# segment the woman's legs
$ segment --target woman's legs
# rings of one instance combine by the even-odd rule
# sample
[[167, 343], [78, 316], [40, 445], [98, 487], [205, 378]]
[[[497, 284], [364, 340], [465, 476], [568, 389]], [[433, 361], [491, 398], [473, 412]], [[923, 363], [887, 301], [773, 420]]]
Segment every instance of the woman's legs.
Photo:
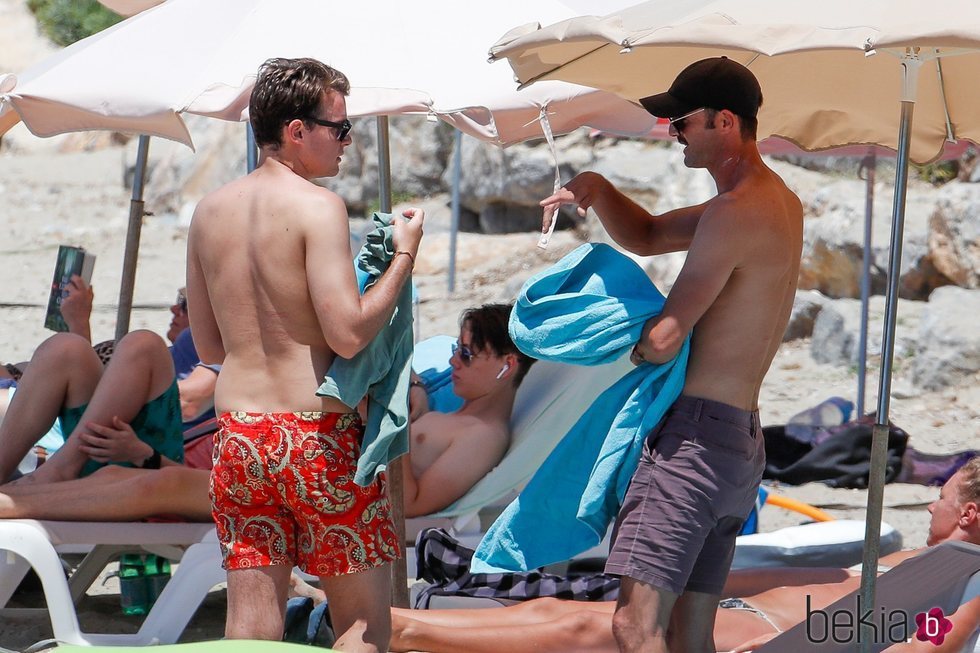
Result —
[[29, 449], [49, 430], [63, 406], [81, 406], [89, 401], [102, 375], [103, 367], [87, 340], [79, 336], [65, 333], [53, 336], [40, 345], [18, 384], [17, 390], [0, 425], [0, 483], [7, 481]]
[[[78, 434], [87, 431], [89, 422], [110, 426], [114, 416], [127, 423], [136, 416], [143, 406], [164, 393], [174, 381], [175, 376], [172, 358], [162, 338], [150, 331], [136, 331], [128, 334], [117, 343], [112, 359], [102, 375], [79, 422], [62, 447], [32, 475], [33, 481], [46, 483], [69, 480], [77, 477], [88, 458], [79, 448], [82, 444]], [[85, 402], [73, 401], [70, 396], [65, 402], [66, 406], [78, 406]], [[15, 396], [15, 404], [21, 393], [20, 388]], [[88, 351], [99, 360], [90, 346]], [[34, 367], [33, 360], [29, 369]]]

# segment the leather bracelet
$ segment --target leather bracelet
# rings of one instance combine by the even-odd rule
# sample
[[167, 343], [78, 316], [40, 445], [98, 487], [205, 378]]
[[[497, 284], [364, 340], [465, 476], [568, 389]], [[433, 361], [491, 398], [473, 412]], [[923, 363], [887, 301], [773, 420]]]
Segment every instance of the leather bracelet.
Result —
[[424, 391], [428, 391], [424, 382], [420, 380], [410, 380], [410, 387], [419, 387], [423, 389]]
[[414, 255], [407, 251], [396, 251], [392, 259], [392, 260], [399, 255], [405, 255], [410, 258], [413, 269], [415, 264], [416, 260]]
[[141, 469], [147, 469], [158, 470], [161, 466], [161, 452], [154, 450], [152, 455], [145, 459], [140, 466]]

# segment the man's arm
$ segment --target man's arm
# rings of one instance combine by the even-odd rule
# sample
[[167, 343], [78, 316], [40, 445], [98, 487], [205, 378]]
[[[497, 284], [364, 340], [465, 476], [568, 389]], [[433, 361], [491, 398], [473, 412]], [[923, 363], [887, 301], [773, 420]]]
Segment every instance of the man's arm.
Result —
[[182, 421], [186, 422], [198, 417], [207, 410], [214, 406], [214, 394], [218, 375], [215, 371], [204, 365], [197, 365], [186, 377], [177, 381], [181, 405]]
[[188, 307], [188, 313], [195, 346], [201, 361], [210, 364], [220, 364], [224, 362], [225, 351], [222, 339], [213, 310], [197, 247], [198, 233], [203, 226], [198, 215], [205, 206], [206, 199], [198, 205], [188, 233], [186, 276]]
[[406, 518], [430, 514], [445, 508], [465, 494], [498, 463], [502, 454], [498, 445], [483, 426], [464, 426], [465, 422], [451, 416], [441, 416], [435, 425], [429, 424], [427, 428], [456, 429], [452, 443], [419, 477], [415, 477], [412, 470], [410, 452], [402, 457], [403, 479], [403, 492]]
[[617, 189], [606, 179], [597, 173], [586, 172], [578, 175], [556, 193], [539, 203], [544, 209], [543, 231], [547, 231], [555, 211], [563, 204], [576, 204], [580, 215], [584, 217], [588, 208], [594, 210], [608, 233], [619, 245], [638, 255], [647, 256], [685, 250], [689, 247], [701, 216], [708, 203], [677, 209], [655, 217]]
[[700, 220], [697, 232], [691, 243], [685, 263], [668, 296], [662, 312], [645, 324], [641, 337], [634, 351], [634, 364], [643, 360], [658, 364], [667, 362], [678, 353], [687, 335], [714, 302], [751, 245], [750, 230], [741, 227], [742, 218], [731, 201], [725, 198], [717, 198]]
[[305, 234], [306, 275], [313, 303], [327, 345], [341, 357], [351, 358], [367, 345], [390, 320], [399, 292], [411, 273], [421, 237], [424, 212], [414, 208], [404, 212], [405, 218], [393, 217], [395, 252], [407, 252], [395, 255], [384, 274], [364, 295], [359, 294], [349, 245], [350, 239], [346, 208], [342, 200], [334, 194], [324, 191], [308, 204], [308, 228]]

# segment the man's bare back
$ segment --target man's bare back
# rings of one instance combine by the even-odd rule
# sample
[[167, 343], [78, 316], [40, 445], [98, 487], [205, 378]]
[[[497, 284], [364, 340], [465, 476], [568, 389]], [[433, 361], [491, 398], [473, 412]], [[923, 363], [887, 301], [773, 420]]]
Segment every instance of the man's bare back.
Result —
[[[273, 163], [211, 194], [200, 203], [193, 226], [201, 270], [211, 286], [223, 290], [209, 297], [225, 354], [215, 400], [217, 411], [240, 410], [257, 412], [325, 410], [330, 411], [349, 411], [335, 399], [320, 399], [314, 394], [335, 355], [326, 343], [312, 299], [306, 271], [308, 237], [323, 246], [317, 259], [325, 268], [333, 262], [339, 283], [354, 284], [346, 229], [348, 220], [341, 200], [332, 193], [307, 182], [288, 169]], [[229, 240], [228, 232], [239, 234], [243, 237]]]

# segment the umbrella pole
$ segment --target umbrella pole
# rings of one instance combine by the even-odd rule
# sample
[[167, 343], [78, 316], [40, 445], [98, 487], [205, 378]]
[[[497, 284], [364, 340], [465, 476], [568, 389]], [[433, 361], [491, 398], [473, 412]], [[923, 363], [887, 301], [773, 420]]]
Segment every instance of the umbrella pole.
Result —
[[[903, 61], [905, 91], [902, 102], [894, 198], [885, 312], [876, 421], [873, 427], [868, 493], [865, 542], [860, 592], [861, 602], [866, 609], [874, 609], [881, 526], [889, 428], [889, 406], [898, 298], [898, 290], [905, 216], [911, 130], [915, 94], [914, 87], [920, 63], [907, 57]], [[862, 622], [859, 637], [860, 653], [870, 653], [874, 626]]]
[[448, 292], [453, 293], [455, 288], [457, 244], [461, 207], [460, 199], [462, 134], [461, 130], [456, 130], [454, 147], [451, 204], [450, 246], [449, 251], [448, 276]]
[[246, 123], [246, 155], [247, 173], [254, 171], [257, 166], [257, 162], [258, 154], [253, 130], [250, 123]]
[[115, 336], [116, 342], [128, 333], [133, 302], [136, 270], [144, 209], [143, 197], [148, 158], [149, 136], [139, 135], [138, 148], [129, 217], [129, 221], [125, 246], [123, 267], [116, 324]]
[[[390, 213], [392, 208], [391, 172], [388, 116], [377, 116], [377, 123], [379, 190], [379, 203], [381, 212]], [[405, 541], [405, 527], [403, 485], [401, 461], [395, 461], [387, 467], [390, 506], [395, 533], [401, 533], [403, 542]], [[404, 557], [391, 564], [391, 605], [405, 608], [409, 606], [406, 559]]]
[[871, 281], [870, 276], [875, 173], [876, 169], [876, 156], [872, 150], [861, 162], [860, 167], [866, 174], [866, 199], [861, 281], [861, 309], [857, 398], [857, 417], [863, 417], [865, 413], [865, 393], [866, 387], [868, 324], [870, 292]]

